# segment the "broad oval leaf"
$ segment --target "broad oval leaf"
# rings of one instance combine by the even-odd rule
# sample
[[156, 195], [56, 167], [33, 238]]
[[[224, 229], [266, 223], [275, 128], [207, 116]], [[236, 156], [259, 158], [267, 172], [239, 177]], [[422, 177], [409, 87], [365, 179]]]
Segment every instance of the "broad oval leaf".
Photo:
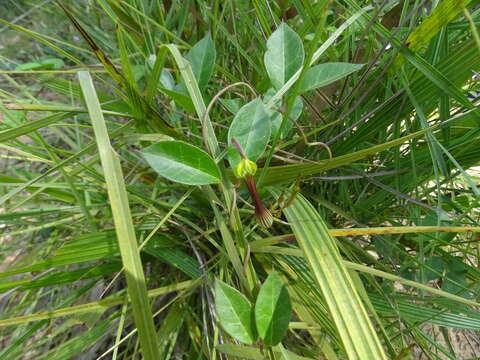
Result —
[[323, 64], [317, 65], [307, 70], [301, 84], [300, 89], [301, 92], [304, 92], [328, 85], [348, 75], [361, 69], [365, 64], [337, 63], [325, 63]]
[[442, 284], [442, 290], [462, 297], [467, 298], [471, 298], [473, 297], [469, 294], [468, 285], [466, 281], [466, 271], [461, 271], [457, 272], [446, 272], [444, 280]]
[[[280, 138], [282, 139], [286, 137], [293, 126], [293, 122], [299, 118], [303, 111], [303, 102], [301, 96], [297, 96], [294, 101], [293, 107], [290, 113], [289, 119], [285, 125]], [[271, 115], [272, 129], [272, 136], [275, 137], [277, 132], [280, 128], [283, 117], [279, 111], [271, 109], [267, 109], [267, 112]], [[266, 105], [275, 94], [275, 89], [271, 88], [263, 95], [263, 101]], [[274, 103], [274, 107], [280, 107], [281, 103], [281, 100], [279, 100]]]
[[442, 276], [442, 274], [445, 269], [445, 265], [443, 260], [442, 257], [438, 256], [431, 256], [426, 259], [425, 260], [425, 264], [427, 268], [424, 271], [425, 280], [430, 281], [438, 278]]
[[151, 167], [159, 174], [168, 179], [177, 182], [190, 185], [203, 185], [217, 183], [220, 181], [219, 171], [215, 162], [206, 152], [194, 146], [184, 142], [178, 141], [163, 141], [148, 147], [141, 152], [143, 156]]
[[[228, 141], [231, 146], [231, 139], [234, 138], [238, 142], [246, 156], [252, 161], [256, 161], [264, 152], [271, 135], [271, 123], [270, 116], [267, 112], [263, 103], [259, 97], [243, 106], [236, 114], [228, 132]], [[234, 169], [241, 158], [237, 150], [231, 147], [229, 155], [231, 165]]]
[[[175, 102], [177, 104], [183, 108], [185, 110], [190, 113], [194, 113], [195, 112], [195, 108], [193, 103], [191, 97], [182, 92], [176, 91], [177, 89], [172, 90], [160, 86], [159, 89], [164, 93], [172, 98]], [[179, 90], [182, 91], [182, 89]]]
[[467, 275], [468, 269], [460, 257], [455, 257], [452, 259], [457, 259], [457, 261], [452, 261], [446, 264], [446, 272], [444, 278], [443, 276], [442, 290], [466, 298], [472, 298], [471, 294], [468, 289], [467, 279]]
[[215, 45], [214, 44], [210, 34], [207, 34], [206, 36], [191, 48], [185, 57], [191, 64], [192, 70], [198, 83], [199, 88], [201, 89], [205, 88], [213, 73], [216, 55]]
[[219, 100], [222, 105], [230, 112], [233, 114], [236, 114], [239, 110], [241, 107], [243, 103], [242, 99], [238, 98], [230, 99], [224, 99], [220, 98]]
[[223, 282], [219, 280], [215, 280], [215, 302], [216, 312], [220, 323], [226, 332], [236, 339], [247, 344], [251, 344], [257, 340], [257, 335], [255, 326], [253, 309], [247, 298], [237, 290]]
[[259, 292], [255, 306], [255, 315], [256, 325], [259, 335], [267, 345], [276, 345], [281, 341], [287, 332], [289, 323], [291, 318], [291, 301], [286, 287], [277, 273], [271, 273], [268, 277]]
[[303, 45], [301, 40], [297, 33], [286, 24], [282, 23], [267, 41], [267, 50], [264, 56], [264, 61], [267, 72], [272, 84], [276, 89], [280, 89], [300, 68], [303, 64], [305, 55]]
[[165, 69], [162, 69], [159, 82], [165, 88], [169, 90], [174, 91], [175, 85], [175, 81], [173, 77], [170, 72]]

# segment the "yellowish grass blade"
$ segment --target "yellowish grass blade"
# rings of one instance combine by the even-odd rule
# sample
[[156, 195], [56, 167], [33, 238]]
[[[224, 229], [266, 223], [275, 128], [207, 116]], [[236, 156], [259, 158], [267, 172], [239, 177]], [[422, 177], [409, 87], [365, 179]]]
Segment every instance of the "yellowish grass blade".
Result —
[[[348, 358], [361, 360], [368, 359], [373, 360], [386, 358], [384, 351], [354, 284], [349, 272], [342, 259], [334, 239], [331, 235], [324, 221], [315, 209], [300, 193], [284, 211], [287, 219], [304, 254], [309, 264], [317, 282], [323, 294], [337, 328], [340, 338], [343, 342]], [[273, 192], [276, 197], [280, 196], [280, 192], [275, 190]]]
[[139, 337], [144, 359], [158, 359], [160, 355], [156, 338], [156, 330], [154, 325], [150, 303], [147, 294], [147, 289], [137, 242], [130, 211], [126, 188], [118, 155], [114, 151], [111, 145], [104, 117], [90, 74], [85, 71], [79, 71], [78, 76], [86, 105], [88, 109], [94, 130], [107, 187], [122, 260], [125, 269], [128, 291], [132, 304], [133, 314]]

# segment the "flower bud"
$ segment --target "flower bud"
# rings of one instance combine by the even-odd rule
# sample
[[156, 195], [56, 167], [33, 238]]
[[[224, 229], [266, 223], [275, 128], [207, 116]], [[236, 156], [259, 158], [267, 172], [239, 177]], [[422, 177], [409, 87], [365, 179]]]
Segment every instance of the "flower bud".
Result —
[[245, 157], [241, 159], [236, 168], [236, 173], [238, 177], [243, 178], [254, 176], [257, 170], [257, 165], [252, 161]]

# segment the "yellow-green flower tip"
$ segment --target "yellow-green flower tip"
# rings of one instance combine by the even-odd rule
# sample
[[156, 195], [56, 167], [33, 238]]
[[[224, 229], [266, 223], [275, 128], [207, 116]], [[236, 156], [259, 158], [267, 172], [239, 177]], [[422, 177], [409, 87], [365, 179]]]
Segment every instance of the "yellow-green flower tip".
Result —
[[236, 173], [239, 178], [244, 178], [248, 176], [254, 176], [257, 170], [257, 165], [252, 161], [247, 158], [243, 158], [239, 163], [236, 168]]

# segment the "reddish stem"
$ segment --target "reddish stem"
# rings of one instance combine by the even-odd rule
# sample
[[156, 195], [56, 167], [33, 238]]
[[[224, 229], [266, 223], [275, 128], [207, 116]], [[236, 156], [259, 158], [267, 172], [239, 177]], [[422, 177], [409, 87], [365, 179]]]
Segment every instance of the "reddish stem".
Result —
[[273, 220], [272, 214], [270, 212], [263, 204], [257, 191], [254, 176], [246, 176], [245, 181], [249, 192], [253, 201], [255, 208], [255, 217], [258, 223], [265, 228], [272, 226]]
[[246, 184], [247, 187], [253, 201], [256, 210], [256, 214], [264, 211], [265, 207], [262, 202], [257, 191], [255, 181], [253, 177], [249, 176], [245, 178]]

